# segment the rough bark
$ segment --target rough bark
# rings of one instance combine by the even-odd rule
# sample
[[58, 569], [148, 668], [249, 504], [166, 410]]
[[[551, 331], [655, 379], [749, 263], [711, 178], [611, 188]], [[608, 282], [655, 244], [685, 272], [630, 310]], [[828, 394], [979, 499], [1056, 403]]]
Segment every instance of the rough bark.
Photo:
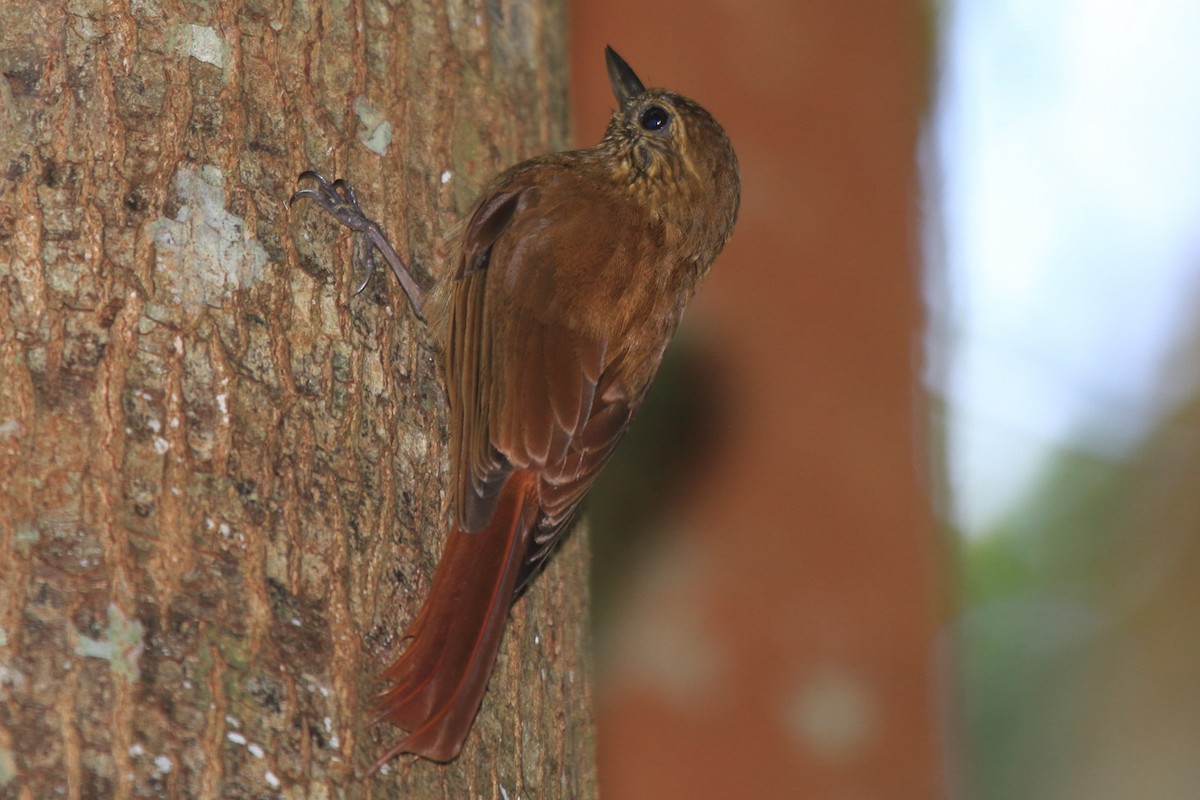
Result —
[[585, 547], [579, 534], [517, 606], [483, 710], [461, 758], [447, 767], [401, 758], [372, 778], [361, 774], [398, 732], [367, 725], [374, 678], [403, 645], [399, 637], [427, 589], [447, 521], [445, 408], [429, 338], [386, 269], [355, 299], [351, 239], [313, 207], [285, 208], [298, 171], [309, 167], [353, 179], [368, 210], [383, 221], [399, 251], [435, 275], [443, 266], [444, 240], [486, 180], [505, 165], [565, 143], [564, 12], [560, 0], [413, 2], [314, 0], [8, 0], [0, 5], [0, 623], [0, 797], [587, 797], [595, 792], [585, 659]]

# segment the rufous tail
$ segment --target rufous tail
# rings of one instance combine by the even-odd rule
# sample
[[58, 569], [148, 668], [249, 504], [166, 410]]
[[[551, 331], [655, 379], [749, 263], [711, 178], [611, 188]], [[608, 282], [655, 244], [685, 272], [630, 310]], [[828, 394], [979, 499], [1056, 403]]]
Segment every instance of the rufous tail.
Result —
[[456, 523], [449, 536], [428, 597], [408, 633], [412, 640], [404, 653], [382, 675], [389, 685], [376, 699], [377, 721], [387, 720], [410, 732], [373, 766], [373, 770], [401, 753], [413, 753], [441, 763], [456, 758], [470, 729], [492, 672], [537, 513], [533, 476], [518, 471], [506, 481], [488, 526], [477, 532], [463, 532]]

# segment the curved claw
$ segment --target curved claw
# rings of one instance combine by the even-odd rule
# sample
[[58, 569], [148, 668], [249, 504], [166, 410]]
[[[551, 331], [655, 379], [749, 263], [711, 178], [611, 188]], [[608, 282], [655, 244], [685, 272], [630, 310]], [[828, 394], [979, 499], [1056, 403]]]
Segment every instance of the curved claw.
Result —
[[364, 258], [365, 262], [364, 267], [364, 274], [362, 280], [353, 290], [352, 296], [356, 296], [362, 292], [368, 284], [372, 276], [375, 269], [374, 251], [369, 245], [365, 251]]
[[308, 188], [297, 190], [288, 200], [289, 207], [299, 199], [307, 197], [320, 203], [324, 199], [330, 195], [337, 197], [332, 185], [324, 175], [313, 170], [305, 170], [298, 175], [297, 181], [314, 180], [319, 184], [320, 190]]
[[298, 176], [297, 180], [313, 179], [324, 186], [328, 187], [331, 184], [323, 174], [315, 170], [309, 169], [301, 172]]
[[309, 198], [320, 202], [321, 196], [316, 189], [308, 188], [297, 190], [287, 201], [289, 209], [298, 199]]

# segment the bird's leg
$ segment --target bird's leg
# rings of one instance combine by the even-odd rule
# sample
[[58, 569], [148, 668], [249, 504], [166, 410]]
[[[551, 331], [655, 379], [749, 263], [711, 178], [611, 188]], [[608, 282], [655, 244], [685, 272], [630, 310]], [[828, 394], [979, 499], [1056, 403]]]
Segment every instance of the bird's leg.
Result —
[[416, 312], [421, 313], [425, 300], [425, 293], [413, 277], [377, 223], [367, 217], [361, 208], [352, 185], [341, 179], [331, 182], [318, 172], [307, 170], [298, 175], [298, 180], [310, 179], [316, 182], [317, 187], [299, 189], [290, 198], [289, 205], [304, 197], [310, 199], [341, 223], [367, 239], [365, 274], [361, 282], [354, 290], [354, 294], [361, 292], [370, 280], [374, 270], [374, 256], [372, 248], [378, 249], [388, 262]]

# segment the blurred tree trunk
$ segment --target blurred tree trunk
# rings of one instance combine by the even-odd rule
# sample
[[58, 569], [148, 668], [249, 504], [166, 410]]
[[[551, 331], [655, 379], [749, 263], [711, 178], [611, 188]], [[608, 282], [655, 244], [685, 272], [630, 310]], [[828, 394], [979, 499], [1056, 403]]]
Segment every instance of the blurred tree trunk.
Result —
[[443, 537], [447, 471], [444, 402], [427, 334], [386, 269], [355, 299], [351, 238], [313, 206], [285, 207], [299, 171], [310, 166], [351, 180], [401, 252], [434, 274], [443, 268], [444, 239], [490, 175], [518, 159], [565, 144], [565, 12], [559, 0], [447, 4], [262, 0], [178, 3], [167, 0], [8, 0], [0, 6], [0, 634], [0, 797], [402, 797], [591, 797], [595, 787], [584, 640], [586, 548], [578, 535], [517, 608], [482, 713], [461, 759], [446, 767], [401, 757], [371, 779], [358, 777], [399, 731], [367, 726], [375, 675], [404, 647], [399, 636], [426, 592]]

